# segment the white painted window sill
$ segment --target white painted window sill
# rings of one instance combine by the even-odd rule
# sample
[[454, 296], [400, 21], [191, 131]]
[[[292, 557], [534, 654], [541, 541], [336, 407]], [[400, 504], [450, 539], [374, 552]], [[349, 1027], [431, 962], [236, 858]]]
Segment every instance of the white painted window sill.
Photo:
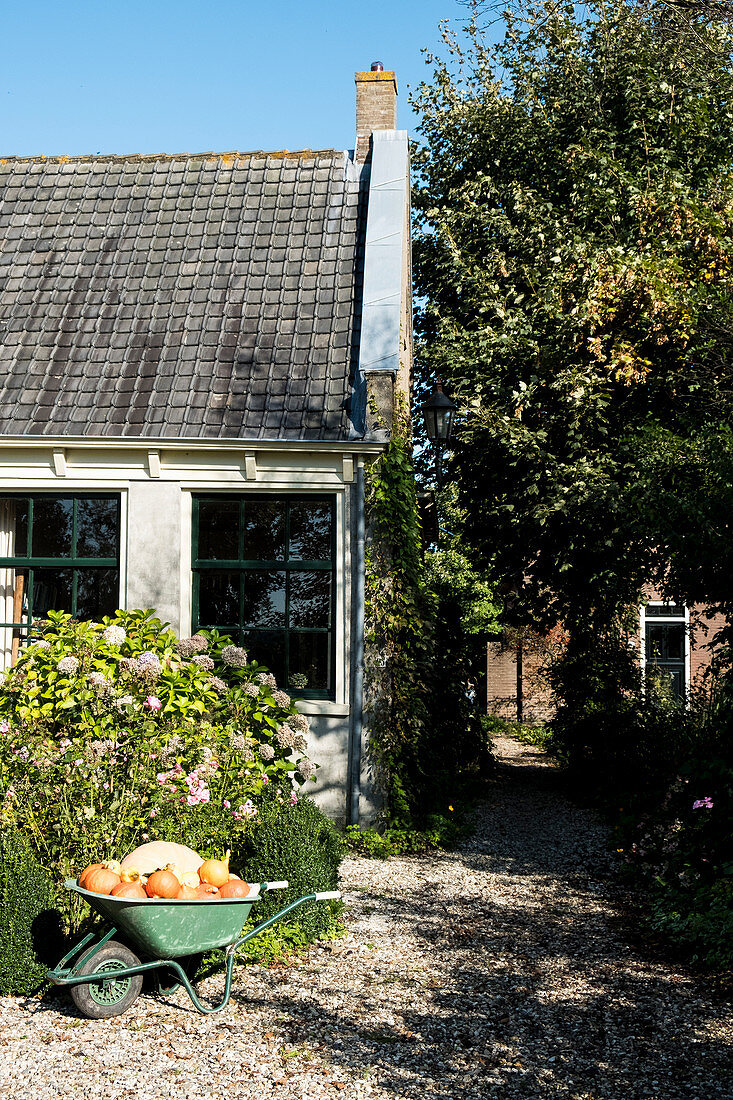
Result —
[[307, 700], [299, 700], [296, 705], [299, 711], [303, 714], [309, 716], [340, 717], [347, 717], [350, 712], [348, 705], [338, 703], [328, 700], [309, 699]]

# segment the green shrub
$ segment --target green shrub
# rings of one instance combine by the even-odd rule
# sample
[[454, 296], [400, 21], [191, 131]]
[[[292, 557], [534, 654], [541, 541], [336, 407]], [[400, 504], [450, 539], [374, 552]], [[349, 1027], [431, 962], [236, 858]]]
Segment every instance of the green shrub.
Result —
[[484, 730], [489, 738], [493, 734], [509, 737], [524, 743], [530, 744], [548, 751], [552, 751], [552, 733], [546, 726], [531, 726], [518, 721], [505, 720], [494, 715], [486, 715], [483, 719]]
[[[310, 799], [301, 796], [296, 803], [275, 789], [264, 795], [257, 817], [253, 819], [247, 832], [236, 836], [232, 846], [232, 866], [250, 882], [287, 879], [290, 885], [288, 890], [275, 892], [256, 905], [256, 921], [264, 919], [301, 895], [319, 891], [331, 891], [338, 887], [338, 869], [346, 848], [343, 839], [333, 824]], [[334, 915], [341, 913], [341, 902], [307, 904], [294, 911], [287, 922], [299, 926], [311, 940], [328, 931]]]
[[51, 899], [51, 886], [45, 873], [33, 855], [27, 840], [16, 830], [11, 829], [0, 832], [0, 994], [31, 994], [42, 984], [46, 975], [46, 969], [39, 960], [36, 944], [38, 939], [44, 932], [44, 915], [48, 916]]
[[356, 825], [348, 827], [346, 831], [346, 842], [351, 850], [367, 858], [384, 859], [395, 856], [414, 855], [443, 848], [451, 848], [467, 832], [466, 828], [451, 818], [447, 818], [440, 815], [428, 815], [427, 823], [429, 827], [425, 830], [400, 829], [394, 828], [387, 829], [382, 832], [363, 829]]

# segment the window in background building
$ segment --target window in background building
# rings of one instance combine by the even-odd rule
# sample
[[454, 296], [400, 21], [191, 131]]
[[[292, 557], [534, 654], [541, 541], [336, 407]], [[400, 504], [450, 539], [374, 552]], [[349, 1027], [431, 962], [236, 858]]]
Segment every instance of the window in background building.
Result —
[[335, 512], [333, 498], [244, 495], [240, 496], [197, 496], [193, 503], [193, 630], [215, 628], [230, 635], [249, 652], [251, 658], [267, 666], [288, 690], [304, 697], [333, 698], [334, 672]]
[[656, 677], [662, 685], [667, 685], [673, 696], [680, 702], [684, 701], [689, 683], [688, 633], [688, 618], [684, 605], [665, 603], [651, 603], [642, 608], [642, 620], [644, 644], [644, 670], [646, 678]]
[[120, 501], [118, 496], [70, 494], [66, 495], [35, 494], [30, 496], [2, 495], [0, 501], [0, 665], [7, 668], [16, 659], [19, 648], [33, 631], [33, 624], [52, 610], [69, 612], [80, 620], [97, 619], [116, 610], [119, 605], [119, 555]]

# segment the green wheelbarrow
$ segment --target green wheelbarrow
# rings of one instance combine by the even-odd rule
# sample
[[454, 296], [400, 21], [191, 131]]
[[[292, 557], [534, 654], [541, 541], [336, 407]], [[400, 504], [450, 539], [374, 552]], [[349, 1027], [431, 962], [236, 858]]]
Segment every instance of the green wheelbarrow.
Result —
[[[338, 899], [340, 892], [317, 892], [300, 897], [241, 936], [241, 931], [253, 905], [268, 891], [287, 888], [288, 881], [265, 882], [252, 886], [247, 898], [180, 900], [115, 898], [94, 893], [78, 886], [74, 879], [66, 879], [65, 887], [79, 894], [113, 926], [97, 943], [93, 933], [86, 935], [48, 974], [49, 981], [60, 986], [68, 986], [77, 1008], [90, 1019], [103, 1019], [122, 1014], [131, 1006], [141, 992], [144, 973], [155, 970], [173, 972], [174, 984], [166, 989], [160, 982], [160, 991], [164, 993], [180, 985], [184, 987], [196, 1009], [202, 1013], [218, 1012], [225, 1008], [230, 998], [235, 954], [241, 946], [306, 902]], [[205, 1005], [200, 1000], [189, 978], [195, 970], [190, 964], [192, 958], [212, 949], [222, 949], [227, 957], [224, 999], [216, 1006]], [[113, 938], [119, 932], [135, 947], [135, 951]]]

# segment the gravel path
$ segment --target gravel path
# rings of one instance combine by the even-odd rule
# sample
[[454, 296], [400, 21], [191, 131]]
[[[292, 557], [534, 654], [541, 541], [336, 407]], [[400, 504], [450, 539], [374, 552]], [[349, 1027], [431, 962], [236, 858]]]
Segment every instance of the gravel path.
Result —
[[[342, 870], [350, 933], [348, 939], [319, 948], [289, 967], [237, 967], [231, 1007], [218, 1016], [200, 1017], [181, 994], [162, 1000], [144, 995], [127, 1015], [103, 1023], [77, 1017], [68, 999], [30, 1000], [0, 999], [0, 1097], [142, 1098], [253, 1097], [423, 1097], [450, 1100], [555, 1096], [586, 1100], [725, 1100], [733, 1099], [733, 1015], [728, 1004], [709, 998], [694, 978], [652, 958], [625, 938], [603, 830], [593, 816], [563, 799], [552, 764], [534, 749], [500, 737], [495, 744], [501, 765], [489, 799], [477, 818], [477, 831], [462, 851], [384, 862], [349, 859]], [[217, 976], [202, 983], [202, 994], [214, 998], [223, 983]]]

